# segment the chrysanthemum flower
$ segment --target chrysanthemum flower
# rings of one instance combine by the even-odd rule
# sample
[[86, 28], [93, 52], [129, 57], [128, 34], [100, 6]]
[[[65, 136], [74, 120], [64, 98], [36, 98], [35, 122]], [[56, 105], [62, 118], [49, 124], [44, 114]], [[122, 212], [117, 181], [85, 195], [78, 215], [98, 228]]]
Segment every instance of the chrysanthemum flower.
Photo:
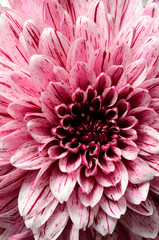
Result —
[[11, 9], [1, 8], [0, 25], [0, 163], [1, 170], [0, 175], [0, 239], [13, 240], [26, 239], [47, 240], [86, 240], [96, 239], [103, 240], [132, 240], [153, 239], [157, 237], [159, 230], [159, 102], [159, 6], [158, 1], [150, 0], [144, 8], [141, 0], [96, 0], [92, 1], [80, 0], [10, 0]]

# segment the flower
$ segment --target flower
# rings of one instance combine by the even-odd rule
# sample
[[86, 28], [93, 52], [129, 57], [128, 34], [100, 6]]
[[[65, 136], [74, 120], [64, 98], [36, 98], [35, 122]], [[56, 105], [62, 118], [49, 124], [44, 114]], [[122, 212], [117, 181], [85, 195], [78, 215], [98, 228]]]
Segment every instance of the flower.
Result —
[[[2, 168], [0, 180], [0, 199], [3, 203], [0, 207], [0, 239], [36, 239], [40, 240], [85, 239], [117, 240], [122, 239], [157, 239], [159, 228], [158, 224], [159, 218], [159, 166], [158, 162], [159, 152], [159, 26], [159, 6], [157, 1], [150, 0], [143, 8], [141, 0], [127, 0], [123, 1], [97, 0], [92, 1], [76, 0], [10, 0], [11, 8], [0, 8], [0, 110], [0, 164]], [[21, 228], [15, 228], [20, 221]], [[4, 216], [7, 225], [4, 225]]]

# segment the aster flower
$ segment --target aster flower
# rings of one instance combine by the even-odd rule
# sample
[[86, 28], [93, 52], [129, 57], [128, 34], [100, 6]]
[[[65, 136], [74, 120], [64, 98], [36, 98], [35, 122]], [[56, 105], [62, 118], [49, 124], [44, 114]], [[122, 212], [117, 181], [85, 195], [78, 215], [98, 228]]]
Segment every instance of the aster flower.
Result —
[[[158, 224], [159, 220], [159, 166], [158, 162], [159, 152], [159, 24], [159, 6], [157, 1], [150, 0], [144, 8], [140, 0], [127, 0], [123, 1], [99, 0], [90, 1], [78, 0], [10, 0], [11, 9], [1, 7], [0, 26], [0, 142], [0, 165], [2, 169], [0, 179], [0, 228], [1, 239], [33, 239], [42, 240], [69, 239], [73, 240], [96, 239], [111, 240], [128, 239], [132, 240], [157, 239], [159, 228]], [[21, 227], [15, 228], [20, 221]]]

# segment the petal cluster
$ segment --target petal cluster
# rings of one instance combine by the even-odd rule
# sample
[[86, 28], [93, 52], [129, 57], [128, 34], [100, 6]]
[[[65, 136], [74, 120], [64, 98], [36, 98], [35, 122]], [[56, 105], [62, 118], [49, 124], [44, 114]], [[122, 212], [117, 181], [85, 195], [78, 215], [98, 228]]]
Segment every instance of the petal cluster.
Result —
[[0, 7], [0, 119], [0, 186], [0, 239], [14, 239], [61, 240], [65, 239], [74, 240], [92, 239], [111, 240], [129, 239], [131, 240], [156, 239], [159, 231], [159, 208], [158, 203], [159, 197], [159, 90], [159, 6], [157, 1], [151, 0], [143, 7], [141, 0], [112, 1], [108, 0], [29, 0], [10, 0], [10, 8]]

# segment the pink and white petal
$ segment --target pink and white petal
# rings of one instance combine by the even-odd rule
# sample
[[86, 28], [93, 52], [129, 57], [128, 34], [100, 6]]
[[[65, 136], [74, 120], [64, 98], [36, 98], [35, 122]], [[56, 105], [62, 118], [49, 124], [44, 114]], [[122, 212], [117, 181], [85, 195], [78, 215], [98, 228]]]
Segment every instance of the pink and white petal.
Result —
[[86, 8], [85, 1], [77, 0], [58, 0], [58, 1], [62, 6], [69, 14], [71, 17], [74, 24], [75, 24], [76, 21], [78, 17], [84, 14], [85, 6]]
[[103, 48], [105, 47], [105, 42], [104, 37], [102, 33], [98, 28], [97, 24], [91, 19], [86, 17], [87, 16], [81, 16], [77, 19], [76, 23], [75, 36], [77, 38], [82, 37], [89, 41], [92, 45], [93, 45], [94, 49]]
[[48, 25], [52, 27], [52, 28], [56, 30], [60, 30], [60, 23], [61, 21], [65, 10], [64, 9], [58, 2], [59, 1], [53, 0], [46, 0], [44, 1], [43, 10], [43, 14], [44, 22]]
[[88, 193], [83, 192], [81, 188], [78, 189], [78, 196], [81, 202], [85, 207], [89, 207], [89, 205], [92, 209], [96, 204], [98, 204], [102, 196], [103, 192], [103, 187], [97, 183], [96, 183], [94, 187], [91, 192], [87, 194]]
[[75, 186], [77, 177], [76, 174], [77, 176], [76, 172], [71, 174], [63, 173], [60, 171], [58, 167], [57, 167], [53, 169], [51, 174], [50, 177], [50, 188], [55, 198], [61, 203], [64, 203], [62, 202], [67, 201], [71, 194]]
[[107, 214], [100, 208], [92, 226], [93, 226], [93, 228], [103, 236], [104, 236], [108, 233], [112, 234], [115, 228], [117, 221], [117, 219], [112, 217]]
[[132, 203], [136, 205], [140, 204], [141, 202], [146, 200], [149, 190], [150, 185], [149, 182], [143, 182], [145, 183], [135, 184], [129, 183], [129, 184], [124, 195], [124, 196], [128, 202]]
[[70, 217], [73, 223], [76, 227], [77, 229], [81, 229], [85, 230], [86, 228], [90, 223], [91, 222], [92, 224], [92, 217], [90, 215], [90, 208], [86, 208], [81, 202], [78, 196], [77, 189], [74, 189], [74, 190], [71, 195], [67, 202], [67, 206]]
[[41, 111], [39, 99], [38, 99], [34, 97], [27, 97], [22, 99], [14, 101], [15, 102], [10, 103], [7, 109], [7, 111], [14, 119], [21, 120], [23, 121], [26, 114], [29, 113], [40, 113]]
[[85, 91], [90, 84], [91, 86], [95, 84], [96, 77], [94, 72], [88, 64], [84, 62], [77, 62], [73, 68], [71, 69], [69, 81], [70, 81], [70, 85], [71, 85], [73, 89], [80, 88]]
[[39, 21], [35, 20], [28, 20], [24, 23], [23, 30], [23, 35], [25, 43], [30, 54], [30, 55], [37, 54], [38, 52], [39, 39], [41, 34], [43, 30], [46, 26], [46, 25]]
[[30, 217], [31, 216], [26, 216], [25, 219], [25, 223], [28, 229], [29, 228], [33, 229], [38, 228], [40, 228], [51, 216], [58, 204], [58, 202], [55, 198], [50, 202], [49, 202], [47, 206], [43, 208], [43, 209], [32, 216]]
[[150, 79], [156, 76], [158, 72], [159, 62], [159, 58], [158, 54], [159, 48], [159, 41], [158, 37], [154, 35], [155, 36], [148, 37], [143, 44], [138, 47], [138, 49], [134, 49], [134, 61], [136, 58], [136, 60], [140, 58], [145, 58], [147, 60], [147, 64], [148, 70], [147, 79]]
[[62, 172], [70, 173], [73, 172], [78, 169], [81, 164], [82, 158], [81, 160], [81, 155], [79, 154], [73, 154], [69, 153], [71, 154], [67, 153], [69, 154], [64, 157], [65, 158], [60, 159], [59, 163], [59, 167]]
[[132, 141], [129, 139], [120, 139], [118, 142], [118, 148], [120, 148], [122, 156], [126, 159], [128, 160], [132, 160], [136, 159], [137, 156], [139, 152], [138, 146]]
[[129, 209], [128, 209], [124, 216], [121, 217], [120, 222], [131, 231], [140, 236], [147, 238], [154, 238], [157, 236], [158, 232], [158, 225], [159, 217], [156, 209], [154, 209], [154, 213], [150, 216], [143, 216]]
[[153, 154], [157, 154], [159, 151], [159, 134], [156, 130], [149, 126], [145, 125], [139, 125], [136, 130], [137, 130], [138, 138], [136, 142], [138, 146], [140, 149], [140, 154], [144, 156], [147, 156]]
[[64, 204], [58, 204], [58, 205], [55, 210], [52, 214], [51, 216], [45, 224], [43, 230], [43, 234], [45, 238], [49, 239], [53, 239], [53, 240], [57, 239], [59, 235], [60, 235], [67, 223], [69, 219], [69, 215], [68, 213], [67, 206]]
[[48, 157], [44, 157], [39, 155], [38, 148], [39, 145], [33, 140], [31, 141], [27, 141], [23, 144], [22, 142], [20, 147], [17, 147], [16, 152], [12, 155], [10, 160], [13, 166], [15, 166], [19, 168], [29, 170], [33, 170], [41, 168], [44, 165], [48, 163], [49, 159]]
[[143, 88], [148, 89], [149, 93], [152, 98], [159, 98], [159, 94], [158, 90], [159, 84], [159, 80], [158, 78], [154, 78], [154, 79], [147, 80], [143, 82], [140, 86]]
[[130, 47], [132, 48], [139, 44], [141, 44], [141, 40], [142, 42], [147, 36], [151, 35], [153, 24], [153, 19], [148, 15], [144, 16], [141, 16], [137, 21], [136, 20], [134, 25], [133, 23], [133, 29], [134, 33], [132, 38], [131, 45]]
[[88, 17], [89, 17], [96, 23], [99, 28], [101, 33], [102, 33], [105, 40], [105, 43], [107, 46], [108, 42], [108, 38], [109, 30], [108, 30], [109, 28], [106, 17], [104, 4], [103, 1], [97, 0], [99, 1], [94, 1], [91, 3], [90, 3], [88, 11]]
[[155, 177], [150, 183], [150, 190], [156, 194], [159, 195], [159, 177]]
[[12, 19], [11, 24], [6, 18], [7, 14], [10, 15], [9, 13], [3, 14], [5, 13], [3, 13], [0, 18], [0, 29], [1, 33], [3, 36], [3, 40], [0, 40], [0, 44], [7, 54], [9, 54], [12, 60], [13, 61], [21, 67], [28, 69], [29, 57], [28, 53], [25, 50], [21, 45], [19, 41], [19, 35], [21, 30], [22, 32], [22, 28], [20, 28], [20, 23], [19, 26], [17, 21], [17, 25], [13, 22], [17, 20], [11, 17]]
[[142, 215], [147, 216], [151, 216], [153, 214], [154, 208], [154, 202], [149, 198], [146, 199], [146, 200], [142, 202], [138, 205], [133, 204], [128, 202], [128, 207], [132, 210]]
[[127, 208], [127, 204], [125, 199], [126, 198], [122, 197], [117, 201], [114, 201], [108, 198], [104, 195], [103, 195], [99, 203], [100, 207], [102, 208], [105, 213], [112, 217], [119, 219], [121, 215], [125, 214], [126, 208]]
[[138, 120], [133, 116], [126, 116], [124, 117], [119, 119], [118, 122], [118, 126], [119, 126], [121, 130], [128, 130], [136, 126], [138, 122]]
[[74, 33], [74, 28], [71, 17], [70, 16], [66, 10], [63, 15], [62, 19], [60, 23], [60, 31], [68, 40], [72, 42]]
[[32, 84], [32, 80], [28, 74], [26, 74], [20, 71], [15, 71], [11, 74], [10, 85], [11, 87], [14, 92], [15, 96], [19, 99], [19, 98], [30, 97], [39, 97], [39, 93], [37, 91], [33, 83]]
[[106, 74], [110, 77], [112, 82], [112, 86], [122, 87], [126, 82], [124, 78], [123, 77], [124, 69], [122, 65], [113, 65], [111, 66], [107, 69]]
[[67, 55], [69, 51], [70, 47], [70, 43], [68, 39], [61, 33], [57, 31], [56, 32], [53, 28], [49, 27], [50, 28], [45, 28], [41, 35], [39, 43], [39, 49], [42, 54], [52, 57], [60, 66], [65, 67], [66, 65]]
[[115, 169], [114, 172], [110, 172], [110, 173], [106, 175], [107, 174], [103, 173], [103, 171], [98, 170], [98, 174], [96, 175], [95, 176], [96, 181], [102, 186], [108, 188], [106, 187], [114, 186], [118, 183], [120, 182], [121, 178], [121, 176], [119, 172], [119, 169]]
[[85, 174], [85, 169], [84, 167], [82, 168], [78, 171], [77, 179], [78, 183], [82, 189], [82, 191], [88, 194], [91, 192], [94, 186], [95, 182], [94, 178], [92, 176], [90, 177], [86, 177]]
[[79, 62], [84, 62], [89, 64], [92, 58], [93, 52], [93, 48], [90, 42], [88, 41], [84, 38], [80, 37], [81, 38], [76, 39], [72, 44], [68, 53], [66, 67], [69, 72], [79, 60]]
[[120, 173], [122, 177], [121, 176], [121, 181], [114, 186], [108, 187], [110, 188], [105, 188], [104, 191], [105, 195], [107, 196], [114, 201], [118, 201], [124, 194], [127, 188], [128, 182], [128, 174], [127, 170], [125, 166], [122, 162], [119, 162], [118, 165], [119, 170], [120, 168]]
[[147, 63], [145, 59], [144, 58], [140, 58], [140, 59], [134, 62], [133, 62], [127, 66], [125, 70], [125, 74], [127, 79], [127, 83], [128, 83], [134, 87], [136, 87], [140, 85], [145, 79], [147, 75]]
[[[104, 48], [98, 48], [100, 49], [96, 50], [94, 55], [95, 55], [92, 59], [92, 60], [91, 64], [96, 74], [97, 77], [100, 74], [104, 74], [104, 73], [106, 70], [108, 66], [108, 62], [107, 57], [108, 59], [108, 54]], [[108, 76], [105, 77], [109, 78]], [[109, 84], [108, 87], [110, 87]]]
[[47, 184], [44, 188], [43, 186], [39, 188], [35, 189], [32, 189], [32, 185], [35, 179], [36, 175], [37, 172], [33, 171], [33, 172], [28, 173], [27, 177], [25, 177], [25, 179], [20, 190], [18, 200], [18, 204], [20, 215], [25, 217], [26, 216], [31, 217], [35, 215], [35, 214], [45, 208], [54, 198], [52, 194], [48, 185]]
[[111, 52], [113, 62], [111, 63], [114, 65], [123, 65], [125, 68], [129, 63], [130, 65], [131, 59], [131, 52], [130, 48], [127, 44], [123, 43], [123, 44], [113, 46], [110, 50], [110, 54]]
[[33, 83], [37, 90], [37, 91], [41, 92], [45, 90], [46, 90], [47, 86], [48, 86], [49, 82], [53, 80], [53, 73], [54, 61], [50, 57], [41, 55], [33, 55], [30, 59], [30, 73]]
[[126, 164], [127, 172], [128, 170], [129, 181], [134, 184], [142, 183], [153, 179], [154, 176], [153, 171], [149, 166], [147, 162], [141, 158], [139, 157], [138, 157], [133, 161], [127, 161]]
[[55, 82], [60, 82], [67, 83], [68, 85], [69, 81], [69, 73], [63, 68], [59, 66], [54, 66], [53, 73], [53, 78]]
[[[10, 3], [13, 8], [20, 11], [24, 15], [25, 15], [31, 19], [31, 18], [41, 20], [43, 20], [42, 15], [42, 8], [44, 0], [10, 0]], [[34, 8], [34, 12], [33, 10]]]

